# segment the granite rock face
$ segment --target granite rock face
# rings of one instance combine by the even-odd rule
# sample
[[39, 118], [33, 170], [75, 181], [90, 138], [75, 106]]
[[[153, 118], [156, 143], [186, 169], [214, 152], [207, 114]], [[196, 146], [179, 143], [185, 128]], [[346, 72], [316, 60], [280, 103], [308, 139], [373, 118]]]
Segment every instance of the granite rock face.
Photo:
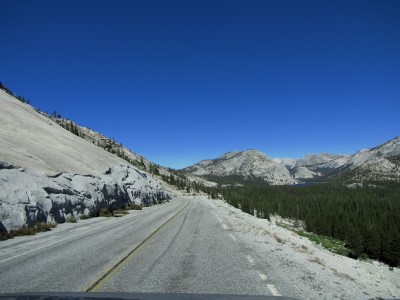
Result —
[[73, 216], [77, 218], [82, 215], [96, 216], [101, 208], [115, 209], [133, 203], [147, 205], [165, 200], [169, 197], [163, 186], [147, 172], [142, 171], [115, 155], [110, 153], [61, 127], [55, 122], [36, 111], [30, 105], [22, 103], [0, 89], [0, 227], [0, 231], [6, 231], [32, 225], [37, 222], [64, 222], [66, 218]]
[[0, 161], [0, 230], [7, 231], [25, 226], [30, 226], [38, 222], [52, 222], [63, 223], [67, 217], [73, 216], [77, 218], [83, 215], [97, 216], [101, 208], [113, 209], [123, 207], [132, 203], [144, 205], [156, 204], [168, 199], [168, 195], [162, 186], [147, 173], [130, 166], [113, 166], [99, 176], [62, 173], [50, 176], [36, 170], [22, 168]]
[[282, 165], [273, 161], [264, 153], [254, 150], [248, 150], [240, 152], [229, 152], [215, 159], [204, 160], [182, 170], [187, 173], [198, 176], [235, 176], [241, 176], [245, 179], [249, 179], [254, 178], [263, 180], [272, 185], [279, 185], [294, 184], [298, 181], [292, 177], [287, 169]]

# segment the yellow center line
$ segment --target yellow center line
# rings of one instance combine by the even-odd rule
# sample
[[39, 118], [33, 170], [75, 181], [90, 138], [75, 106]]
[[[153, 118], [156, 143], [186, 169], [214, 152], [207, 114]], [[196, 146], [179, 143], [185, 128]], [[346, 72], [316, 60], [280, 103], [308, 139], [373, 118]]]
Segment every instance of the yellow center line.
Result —
[[121, 258], [118, 259], [109, 267], [98, 277], [92, 281], [89, 285], [84, 288], [83, 291], [88, 292], [95, 292], [101, 288], [109, 279], [129, 261], [134, 255], [138, 253], [145, 244], [153, 237], [168, 223], [187, 207], [191, 202], [190, 200], [186, 205], [177, 212], [162, 224], [155, 230], [146, 238], [141, 242], [132, 246], [131, 248], [124, 252]]

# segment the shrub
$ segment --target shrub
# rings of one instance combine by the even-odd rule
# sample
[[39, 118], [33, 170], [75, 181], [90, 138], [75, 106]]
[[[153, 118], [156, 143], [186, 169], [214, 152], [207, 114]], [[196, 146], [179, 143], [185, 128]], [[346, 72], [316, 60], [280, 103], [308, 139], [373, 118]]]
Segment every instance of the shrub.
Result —
[[54, 223], [46, 223], [40, 222], [36, 224], [35, 224], [33, 228], [34, 231], [37, 232], [43, 232], [50, 231], [51, 229], [56, 227], [56, 224]]
[[66, 222], [69, 223], [76, 223], [77, 221], [76, 217], [72, 215], [71, 215], [66, 218], [65, 219]]
[[112, 211], [111, 213], [108, 209], [104, 208], [101, 208], [99, 212], [99, 216], [102, 217], [109, 217], [113, 216]]
[[89, 215], [83, 214], [81, 215], [80, 215], [79, 219], [83, 220], [91, 218]]
[[33, 228], [29, 228], [24, 226], [24, 227], [15, 230], [11, 230], [9, 234], [12, 237], [18, 236], [35, 235], [35, 230], [34, 232]]
[[117, 209], [112, 212], [112, 215], [117, 217], [120, 216], [128, 214], [128, 211], [124, 208], [119, 208], [121, 209]]
[[129, 210], [142, 210], [142, 206], [132, 203], [133, 204], [131, 204], [126, 208]]
[[300, 231], [295, 230], [296, 233], [300, 236], [305, 237], [312, 241], [313, 242], [318, 245], [320, 245], [330, 251], [340, 255], [347, 256], [351, 257], [350, 250], [345, 248], [344, 243], [342, 241], [334, 239], [330, 237], [317, 235], [315, 234], [302, 231], [298, 230]]
[[0, 231], [0, 241], [2, 241], [12, 238], [12, 236], [7, 232]]
[[52, 228], [56, 227], [56, 223], [47, 223], [39, 222], [30, 227], [24, 226], [18, 229], [12, 230], [8, 233], [9, 232], [0, 231], [0, 241], [3, 240], [11, 239], [17, 236], [20, 236], [35, 235], [36, 233], [50, 231]]

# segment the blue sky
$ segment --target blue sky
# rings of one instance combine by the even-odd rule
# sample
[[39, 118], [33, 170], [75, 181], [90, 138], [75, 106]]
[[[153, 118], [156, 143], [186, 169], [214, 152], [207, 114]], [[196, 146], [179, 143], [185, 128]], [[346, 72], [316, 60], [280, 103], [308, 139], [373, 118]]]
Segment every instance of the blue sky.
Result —
[[56, 111], [82, 125], [89, 127], [117, 140], [134, 151], [161, 165], [180, 168], [206, 158], [213, 158], [232, 150], [258, 149], [273, 157], [302, 157], [308, 153], [330, 152], [351, 154], [362, 148], [372, 147], [400, 135], [400, 1], [135, 1], [9, 1], [1, 0], [0, 81], [16, 93], [30, 99], [32, 105], [46, 112]]

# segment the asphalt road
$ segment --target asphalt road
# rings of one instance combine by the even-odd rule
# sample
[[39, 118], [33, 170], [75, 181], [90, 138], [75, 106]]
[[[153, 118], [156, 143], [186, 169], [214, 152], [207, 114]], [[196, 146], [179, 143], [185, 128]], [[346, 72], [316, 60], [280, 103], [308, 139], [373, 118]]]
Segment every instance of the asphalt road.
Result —
[[80, 291], [107, 292], [137, 292], [230, 294], [249, 295], [280, 295], [284, 293], [273, 283], [269, 281], [265, 270], [260, 270], [257, 260], [212, 210], [204, 198], [194, 197], [179, 197], [166, 204], [159, 205], [140, 211], [135, 211], [121, 218], [97, 218], [81, 221], [77, 224], [62, 224], [51, 232], [0, 242], [0, 291], [4, 293], [15, 292]]

